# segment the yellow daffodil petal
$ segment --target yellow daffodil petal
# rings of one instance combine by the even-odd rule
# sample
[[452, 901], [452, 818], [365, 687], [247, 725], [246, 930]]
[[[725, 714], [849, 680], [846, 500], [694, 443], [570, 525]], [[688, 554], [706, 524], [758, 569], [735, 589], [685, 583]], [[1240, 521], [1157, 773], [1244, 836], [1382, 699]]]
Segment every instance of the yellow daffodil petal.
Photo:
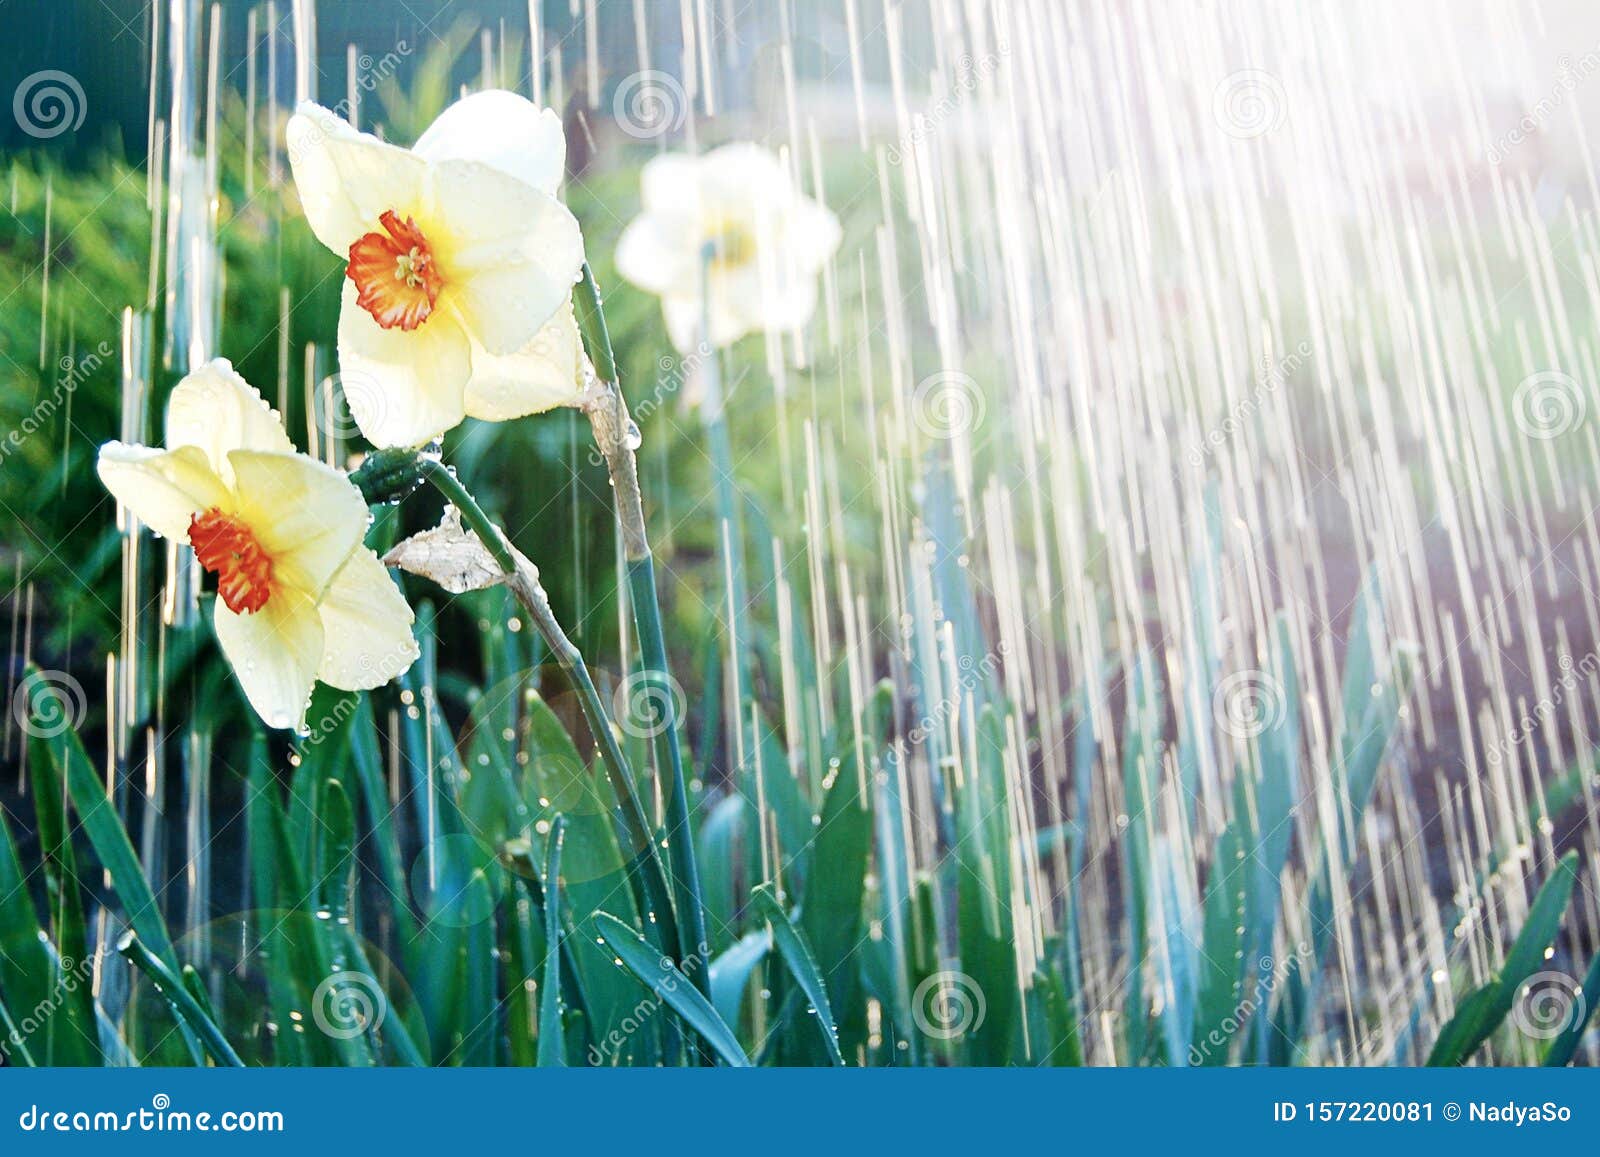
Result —
[[214, 624], [218, 640], [253, 708], [270, 727], [301, 729], [324, 649], [324, 628], [314, 600], [300, 591], [288, 588], [276, 590], [261, 610], [251, 614], [235, 614], [219, 598], [214, 605]]
[[421, 653], [411, 630], [414, 614], [388, 572], [371, 549], [358, 546], [335, 576], [318, 607], [324, 630], [324, 649], [316, 677], [328, 684], [346, 690], [364, 690], [384, 685], [405, 672]]
[[315, 236], [341, 257], [347, 256], [351, 244], [378, 227], [381, 214], [392, 209], [402, 217], [419, 212], [425, 203], [428, 165], [420, 156], [357, 130], [327, 108], [307, 102], [301, 104], [289, 122], [286, 135], [287, 150], [303, 209]]
[[468, 95], [447, 108], [422, 135], [412, 151], [431, 162], [460, 160], [484, 163], [554, 197], [558, 190], [565, 170], [566, 143], [560, 118], [551, 109], [542, 109], [517, 94], [502, 90], [489, 90]]
[[215, 506], [230, 511], [235, 500], [227, 485], [219, 478], [202, 448], [187, 445], [171, 451], [111, 441], [101, 448], [97, 468], [101, 481], [120, 503], [160, 536], [178, 542], [187, 542], [191, 518]]
[[[512, 354], [527, 344], [570, 296], [584, 259], [581, 231], [571, 212], [552, 196], [490, 167], [473, 162], [447, 161], [435, 166], [432, 173], [432, 220], [437, 223], [435, 234], [430, 234], [445, 284], [444, 293], [467, 331], [494, 355]], [[428, 329], [431, 318], [417, 332]]]
[[166, 443], [170, 447], [194, 446], [203, 450], [217, 475], [231, 486], [233, 478], [227, 455], [237, 448], [289, 454], [296, 452], [278, 416], [251, 385], [235, 372], [227, 359], [217, 359], [188, 374], [175, 387], [168, 404], [166, 423]]
[[461, 422], [465, 415], [464, 392], [472, 370], [471, 341], [454, 314], [438, 312], [414, 331], [381, 328], [356, 302], [357, 289], [347, 280], [339, 321], [338, 352], [343, 376], [369, 385], [345, 394], [353, 416], [365, 437], [378, 447], [423, 445]]
[[281, 587], [292, 587], [315, 600], [319, 597], [352, 551], [360, 545], [368, 520], [367, 508], [356, 487], [342, 473], [309, 457], [238, 449], [228, 456], [237, 480], [238, 515], [273, 562], [273, 600]]
[[506, 421], [578, 402], [583, 387], [580, 356], [581, 345], [571, 300], [544, 326], [529, 345], [511, 355], [497, 357], [475, 343], [472, 354], [472, 376], [466, 389], [465, 404], [467, 415], [481, 420]]

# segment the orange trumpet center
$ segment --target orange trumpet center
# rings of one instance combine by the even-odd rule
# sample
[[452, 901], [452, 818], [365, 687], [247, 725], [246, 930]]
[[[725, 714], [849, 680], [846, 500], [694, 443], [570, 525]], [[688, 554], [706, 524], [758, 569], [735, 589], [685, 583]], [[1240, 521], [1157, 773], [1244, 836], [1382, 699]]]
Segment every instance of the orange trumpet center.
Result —
[[217, 575], [219, 595], [230, 610], [242, 614], [256, 613], [267, 603], [272, 591], [273, 564], [248, 527], [237, 518], [214, 507], [202, 515], [192, 516], [190, 528], [190, 541], [202, 568]]
[[414, 330], [431, 315], [444, 282], [425, 236], [409, 216], [402, 221], [392, 209], [379, 216], [385, 232], [369, 232], [350, 246], [347, 275], [358, 288], [358, 304], [369, 312], [381, 327]]

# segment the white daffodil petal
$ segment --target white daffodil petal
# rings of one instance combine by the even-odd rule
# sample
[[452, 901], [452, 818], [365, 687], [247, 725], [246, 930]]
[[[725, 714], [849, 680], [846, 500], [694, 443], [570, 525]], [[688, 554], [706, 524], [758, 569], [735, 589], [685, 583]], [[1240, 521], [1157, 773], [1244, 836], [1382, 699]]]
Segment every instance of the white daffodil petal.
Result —
[[617, 242], [615, 260], [618, 273], [628, 281], [652, 293], [697, 291], [702, 261], [692, 235], [693, 226], [647, 214], [634, 220], [623, 231]]
[[97, 468], [100, 479], [117, 500], [157, 534], [170, 540], [187, 543], [191, 518], [215, 506], [230, 511], [235, 501], [231, 492], [214, 471], [203, 449], [189, 445], [171, 451], [110, 441], [101, 448]]
[[358, 304], [356, 287], [347, 279], [339, 318], [338, 349], [342, 380], [365, 383], [362, 389], [346, 391], [346, 400], [363, 435], [377, 447], [423, 445], [461, 422], [464, 416], [464, 387], [471, 374], [471, 342], [454, 314], [437, 311], [413, 331], [383, 328]]
[[325, 683], [346, 690], [364, 690], [384, 685], [405, 672], [421, 653], [411, 630], [414, 614], [395, 583], [373, 551], [362, 546], [353, 551], [328, 588], [318, 608], [324, 630], [324, 648], [316, 676]]
[[469, 332], [494, 355], [511, 354], [525, 346], [570, 296], [584, 259], [581, 231], [571, 212], [553, 197], [485, 165], [450, 160], [434, 167], [432, 174], [432, 219], [440, 224], [434, 249], [450, 303]]
[[782, 248], [785, 256], [799, 272], [813, 276], [825, 266], [840, 244], [842, 233], [838, 218], [822, 204], [810, 198], [802, 198], [794, 207], [785, 231]]
[[467, 415], [481, 420], [506, 421], [562, 406], [577, 404], [583, 388], [580, 355], [581, 343], [571, 302], [544, 326], [529, 345], [511, 355], [495, 356], [476, 343], [472, 355], [472, 376], [466, 389], [465, 404]]
[[808, 323], [815, 312], [818, 296], [817, 277], [812, 273], [797, 274], [794, 270], [775, 264], [770, 267], [745, 266], [730, 272], [713, 283], [713, 298], [719, 309], [713, 312], [725, 311], [734, 318], [745, 332], [764, 329], [783, 331], [800, 328]]
[[287, 127], [287, 149], [301, 203], [310, 226], [319, 240], [341, 256], [347, 256], [350, 245], [367, 233], [380, 229], [379, 216], [388, 209], [404, 217], [422, 212], [425, 202], [427, 163], [411, 152], [359, 132], [325, 107], [302, 102]]
[[313, 599], [294, 589], [275, 589], [265, 606], [253, 614], [236, 614], [218, 598], [214, 607], [214, 624], [218, 640], [252, 706], [270, 727], [301, 729], [324, 648], [324, 628]]
[[677, 153], [664, 153], [653, 158], [644, 165], [640, 173], [641, 189], [641, 204], [647, 213], [692, 216], [698, 214], [699, 176], [700, 159], [689, 155]]
[[[699, 296], [677, 296], [662, 297], [663, 315], [671, 342], [680, 353], [689, 353], [697, 348], [705, 338], [702, 331], [704, 313]], [[715, 347], [723, 347], [737, 340], [746, 332], [740, 319], [732, 316], [725, 311], [713, 310], [709, 344]]]
[[[682, 352], [690, 352], [704, 339], [714, 347], [725, 347], [751, 333], [768, 329], [787, 330], [795, 324], [792, 314], [777, 309], [780, 300], [773, 281], [765, 278], [755, 265], [748, 264], [730, 269], [714, 270], [708, 281], [709, 299], [705, 307], [698, 294], [676, 294], [663, 298], [664, 315], [672, 342]], [[709, 321], [709, 337], [702, 332]]]
[[234, 449], [253, 449], [288, 454], [296, 452], [276, 412], [268, 406], [257, 391], [235, 372], [229, 360], [218, 358], [185, 376], [175, 387], [168, 404], [166, 423], [166, 443], [170, 447], [192, 446], [202, 448], [218, 476], [231, 485], [233, 478], [226, 456]]
[[368, 521], [367, 508], [356, 487], [341, 472], [303, 455], [284, 455], [258, 451], [234, 450], [229, 456], [238, 484], [238, 515], [273, 562], [273, 599], [281, 587], [293, 587], [314, 599], [320, 596], [352, 550], [360, 544]]
[[[627, 280], [661, 296], [668, 330], [679, 350], [690, 351], [704, 338], [721, 347], [753, 331], [787, 331], [806, 325], [816, 311], [817, 279], [841, 241], [839, 221], [824, 205], [803, 195], [787, 165], [773, 152], [753, 143], [735, 143], [698, 157], [662, 156], [646, 164], [642, 176], [644, 214], [626, 228], [617, 246], [617, 269]], [[708, 304], [700, 303], [702, 277], [708, 282]], [[704, 250], [709, 243], [716, 257], [707, 269]]]
[[456, 159], [484, 163], [552, 196], [556, 194], [564, 174], [566, 147], [561, 119], [552, 110], [542, 109], [517, 94], [499, 89], [470, 94], [444, 110], [416, 143], [413, 152], [433, 163]]
[[776, 155], [762, 146], [748, 142], [736, 142], [713, 150], [700, 158], [698, 170], [698, 193], [702, 208], [709, 212], [747, 212], [751, 207], [782, 208], [790, 204], [798, 194], [788, 171]]

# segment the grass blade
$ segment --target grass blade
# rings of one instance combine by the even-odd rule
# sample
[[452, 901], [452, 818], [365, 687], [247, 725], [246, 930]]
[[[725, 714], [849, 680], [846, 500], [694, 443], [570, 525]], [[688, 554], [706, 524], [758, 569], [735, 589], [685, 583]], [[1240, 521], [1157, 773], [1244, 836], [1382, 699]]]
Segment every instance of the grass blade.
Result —
[[755, 888], [751, 897], [752, 905], [757, 915], [766, 920], [771, 928], [773, 939], [791, 974], [809, 1000], [833, 1065], [843, 1066], [845, 1062], [838, 1043], [836, 1027], [826, 989], [814, 955], [802, 932], [790, 919], [768, 883]]
[[[827, 785], [821, 822], [814, 837], [813, 863], [827, 866], [826, 870], [813, 872], [803, 897], [799, 920], [830, 993], [847, 1017], [838, 1030], [850, 1051], [865, 1031], [855, 995], [859, 971], [854, 965], [855, 952], [862, 941], [866, 893], [866, 874], [872, 839], [871, 799], [865, 793], [867, 769], [858, 765], [856, 745], [851, 743]], [[864, 757], [870, 767], [871, 754]]]
[[1581, 988], [1581, 993], [1575, 1015], [1571, 1015], [1559, 1035], [1552, 1040], [1541, 1061], [1543, 1066], [1560, 1067], [1570, 1063], [1600, 997], [1600, 953], [1591, 962]]
[[1569, 851], [1540, 889], [1498, 975], [1463, 1000], [1454, 1016], [1445, 1024], [1427, 1062], [1429, 1066], [1464, 1065], [1511, 1011], [1519, 988], [1541, 965], [1559, 929], [1561, 919], [1570, 899], [1576, 879], [1576, 853]]
[[1203, 945], [1193, 1037], [1187, 1060], [1190, 1065], [1227, 1065], [1234, 1033], [1230, 1029], [1240, 1005], [1244, 974], [1239, 964], [1244, 943], [1247, 881], [1250, 870], [1244, 851], [1244, 837], [1240, 834], [1243, 816], [1238, 814], [1218, 838], [1205, 894]]
[[45, 1063], [52, 1065], [99, 1065], [103, 1061], [96, 1024], [93, 995], [88, 984], [66, 983], [66, 972], [88, 958], [88, 936], [82, 901], [83, 893], [67, 821], [65, 792], [46, 738], [42, 731], [28, 741], [28, 763], [34, 787], [33, 795], [51, 924], [60, 961], [52, 968], [62, 1015], [59, 1022], [52, 1016], [46, 1023]]
[[566, 1066], [565, 1046], [560, 1011], [560, 955], [561, 951], [560, 888], [561, 860], [567, 825], [565, 817], [558, 815], [554, 820], [547, 840], [544, 879], [545, 958], [540, 996], [538, 1050], [538, 1066], [543, 1067]]
[[153, 892], [137, 856], [95, 770], [74, 733], [69, 731], [50, 739], [50, 750], [60, 773], [65, 777], [67, 788], [84, 829], [123, 906], [126, 917], [145, 945], [171, 970], [177, 967], [176, 953]]
[[[590, 924], [593, 913], [605, 911], [632, 925], [639, 917], [612, 819], [613, 796], [599, 773], [585, 765], [561, 720], [544, 698], [531, 694], [526, 697], [522, 750], [528, 759], [522, 790], [535, 822], [534, 855], [543, 858], [536, 825], [563, 819], [566, 826], [562, 862], [564, 903], [561, 907], [571, 970], [596, 1042], [609, 1040], [638, 1002], [633, 984], [618, 973], [611, 954], [598, 944]], [[655, 1032], [627, 1035], [629, 1041], [648, 1045], [638, 1059], [646, 1064], [656, 1061]], [[546, 878], [542, 885], [547, 892], [556, 884]]]
[[710, 973], [713, 1005], [721, 1017], [729, 1024], [739, 1024], [741, 1010], [750, 978], [755, 968], [766, 956], [772, 946], [771, 932], [763, 928], [747, 934], [711, 962]]
[[[710, 950], [707, 940], [705, 915], [690, 816], [690, 804], [679, 739], [680, 721], [676, 718], [675, 684], [669, 672], [652, 558], [646, 546], [642, 557], [628, 559], [627, 569], [643, 667], [640, 673], [652, 682], [656, 707], [660, 712], [659, 731], [656, 737], [657, 766], [665, 771], [666, 815], [668, 858], [684, 966], [701, 993], [708, 995], [707, 962]], [[593, 287], [592, 273], [585, 282]]]
[[594, 924], [597, 931], [635, 979], [673, 1009], [712, 1049], [727, 1064], [733, 1067], [750, 1067], [750, 1061], [732, 1031], [710, 1003], [671, 962], [626, 924], [607, 913], [596, 913]]

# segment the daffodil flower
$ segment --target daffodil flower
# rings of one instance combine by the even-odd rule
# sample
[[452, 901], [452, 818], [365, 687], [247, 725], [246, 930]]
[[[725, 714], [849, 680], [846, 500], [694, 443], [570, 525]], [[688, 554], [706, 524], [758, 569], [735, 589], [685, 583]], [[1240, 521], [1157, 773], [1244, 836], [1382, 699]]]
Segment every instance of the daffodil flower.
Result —
[[418, 446], [470, 417], [504, 421], [575, 401], [581, 388], [580, 345], [569, 298], [585, 257], [578, 223], [556, 196], [566, 160], [560, 119], [511, 92], [491, 91], [470, 95], [447, 109], [409, 150], [360, 132], [321, 105], [303, 103], [288, 124], [288, 152], [303, 208], [315, 236], [347, 262], [338, 334], [341, 375], [366, 387], [347, 391], [348, 404], [364, 435], [377, 446]]
[[[807, 324], [816, 307], [818, 275], [840, 242], [838, 219], [824, 206], [801, 193], [776, 155], [756, 144], [740, 143], [724, 146], [699, 157], [667, 153], [648, 162], [642, 172], [642, 213], [622, 233], [616, 252], [617, 270], [628, 280], [661, 297], [670, 337], [680, 350], [690, 351], [704, 340], [719, 348], [754, 330], [792, 330]], [[709, 321], [709, 332], [702, 334], [704, 315]]]
[[346, 690], [373, 689], [402, 674], [420, 653], [411, 631], [413, 613], [373, 551], [362, 544], [369, 514], [359, 492], [344, 474], [296, 451], [276, 414], [223, 358], [189, 374], [174, 388], [166, 415], [166, 449], [112, 442], [101, 447], [98, 476], [118, 502], [162, 538], [192, 546], [200, 566], [216, 578], [214, 621], [217, 638], [255, 711], [272, 727], [303, 728], [306, 707], [317, 679]]

